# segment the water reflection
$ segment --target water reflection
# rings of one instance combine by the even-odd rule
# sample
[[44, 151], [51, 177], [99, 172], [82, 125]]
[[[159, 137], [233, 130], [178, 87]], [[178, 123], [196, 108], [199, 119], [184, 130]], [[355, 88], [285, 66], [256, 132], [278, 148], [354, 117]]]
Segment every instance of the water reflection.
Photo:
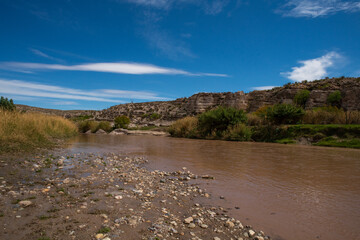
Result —
[[[184, 166], [189, 168], [193, 173], [214, 175], [217, 179], [204, 186], [215, 194], [225, 196], [226, 200], [220, 203], [229, 207], [239, 206], [241, 210], [234, 210], [230, 213], [241, 219], [249, 218], [246, 222], [271, 234], [280, 236], [286, 239], [360, 239], [360, 151], [352, 149], [328, 148], [271, 144], [196, 140], [146, 136], [100, 136], [91, 135], [77, 137], [69, 151], [74, 152], [119, 152], [135, 154], [143, 154], [149, 157], [151, 169], [176, 170]], [[212, 199], [213, 203], [220, 204], [217, 199]]]

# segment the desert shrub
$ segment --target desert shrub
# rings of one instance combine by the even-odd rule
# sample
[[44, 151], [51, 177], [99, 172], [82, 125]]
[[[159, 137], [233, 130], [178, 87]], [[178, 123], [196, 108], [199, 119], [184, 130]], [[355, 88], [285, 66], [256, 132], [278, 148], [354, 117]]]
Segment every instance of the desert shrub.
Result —
[[83, 122], [78, 122], [78, 128], [81, 133], [84, 133], [89, 131], [89, 130], [93, 133], [95, 133], [99, 128], [98, 129], [99, 125], [99, 122], [95, 121], [81, 121]]
[[266, 114], [269, 107], [271, 107], [270, 105], [267, 105], [263, 106], [257, 109], [254, 113], [256, 115], [261, 118], [265, 120], [266, 118]]
[[5, 151], [19, 151], [32, 150], [38, 147], [43, 147], [54, 146], [56, 141], [53, 139], [63, 139], [71, 137], [77, 134], [77, 128], [74, 123], [61, 117], [36, 113], [24, 113], [4, 111], [0, 110], [0, 152]]
[[246, 122], [246, 113], [242, 110], [238, 110], [234, 108], [230, 107], [219, 107], [212, 110], [205, 112], [198, 116], [198, 128], [202, 136], [213, 135], [214, 133], [220, 137], [224, 131], [233, 126], [237, 124]]
[[195, 138], [197, 135], [197, 129], [198, 119], [195, 117], [185, 117], [185, 118], [178, 120], [171, 125], [168, 130], [171, 135], [172, 136], [176, 137], [180, 137]]
[[225, 140], [236, 141], [247, 141], [251, 139], [251, 128], [242, 123], [238, 123], [238, 124], [229, 127], [227, 131], [224, 133], [223, 137]]
[[150, 116], [150, 120], [156, 120], [161, 118], [161, 115], [157, 113], [152, 113]]
[[126, 115], [122, 115], [117, 117], [114, 119], [115, 124], [115, 128], [127, 128], [130, 122], [130, 121], [129, 117], [125, 116]]
[[299, 122], [302, 117], [305, 113], [303, 109], [300, 107], [289, 104], [276, 104], [266, 109], [266, 118], [271, 122], [274, 124], [295, 124]]
[[248, 115], [247, 113], [247, 125], [251, 126], [255, 126], [262, 125], [264, 123], [264, 119], [257, 115], [258, 114], [253, 113], [249, 113]]
[[293, 100], [296, 105], [303, 107], [305, 107], [306, 103], [310, 96], [310, 91], [309, 91], [305, 89], [301, 90], [295, 95], [295, 96]]
[[103, 121], [99, 122], [97, 129], [97, 130], [101, 129], [107, 132], [111, 132], [113, 129], [113, 127], [112, 127], [110, 122], [106, 121]]
[[81, 115], [79, 116], [75, 116], [70, 118], [71, 120], [76, 122], [83, 121], [87, 120], [93, 117], [92, 115]]
[[9, 100], [8, 98], [3, 98], [5, 97], [1, 96], [0, 101], [0, 109], [3, 110], [8, 111], [12, 111], [16, 110], [16, 108], [15, 104], [14, 104], [12, 99]]
[[332, 106], [340, 107], [341, 106], [341, 102], [342, 98], [341, 93], [339, 90], [337, 90], [333, 92], [328, 95], [327, 99], [327, 103]]

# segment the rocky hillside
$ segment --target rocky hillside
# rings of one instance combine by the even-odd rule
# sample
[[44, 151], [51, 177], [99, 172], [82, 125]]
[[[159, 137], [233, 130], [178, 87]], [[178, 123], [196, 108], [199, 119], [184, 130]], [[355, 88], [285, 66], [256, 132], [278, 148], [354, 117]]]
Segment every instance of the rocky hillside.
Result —
[[310, 96], [305, 107], [308, 109], [326, 105], [326, 101], [329, 94], [337, 90], [341, 91], [342, 97], [341, 107], [348, 110], [360, 110], [360, 78], [336, 78], [319, 80], [311, 82], [306, 82], [287, 84], [282, 87], [277, 87], [270, 90], [256, 91], [245, 93], [241, 91], [233, 93], [232, 92], [220, 93], [199, 93], [187, 98], [180, 98], [173, 101], [120, 104], [101, 111], [64, 111], [35, 108], [26, 106], [18, 106], [18, 108], [28, 111], [37, 111], [69, 117], [84, 115], [92, 115], [95, 119], [111, 121], [116, 117], [120, 115], [128, 115], [134, 124], [145, 124], [166, 125], [175, 120], [188, 116], [193, 116], [220, 105], [226, 106], [230, 106], [250, 112], [256, 111], [260, 107], [280, 103], [292, 103], [297, 92], [303, 89], [310, 90]]
[[199, 93], [187, 98], [181, 98], [174, 101], [138, 103], [123, 104], [114, 106], [96, 113], [96, 118], [103, 120], [111, 120], [120, 115], [126, 115], [130, 117], [134, 123], [140, 124], [145, 123], [162, 123], [166, 125], [168, 121], [173, 121], [186, 116], [193, 116], [220, 105], [226, 106], [230, 106], [250, 112], [256, 111], [260, 107], [280, 103], [292, 103], [297, 92], [303, 89], [310, 90], [310, 96], [305, 107], [309, 109], [326, 105], [327, 98], [329, 94], [337, 90], [341, 91], [342, 97], [342, 108], [349, 110], [360, 110], [360, 78], [333, 78], [309, 82], [305, 82], [289, 84], [269, 90], [257, 91], [253, 91], [249, 93], [245, 93], [241, 91], [233, 93], [232, 92], [220, 93]]

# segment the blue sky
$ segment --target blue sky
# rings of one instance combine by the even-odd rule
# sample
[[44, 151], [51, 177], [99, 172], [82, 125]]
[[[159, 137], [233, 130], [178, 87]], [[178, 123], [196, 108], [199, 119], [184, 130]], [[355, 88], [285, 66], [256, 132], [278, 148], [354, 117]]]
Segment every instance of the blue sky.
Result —
[[58, 109], [101, 109], [121, 103], [170, 100], [200, 92], [249, 91], [283, 85], [289, 82], [320, 79], [325, 77], [360, 76], [360, 1], [320, 0], [291, 0], [281, 1], [259, 0], [36, 0], [0, 0], [0, 95], [15, 99], [15, 103]]

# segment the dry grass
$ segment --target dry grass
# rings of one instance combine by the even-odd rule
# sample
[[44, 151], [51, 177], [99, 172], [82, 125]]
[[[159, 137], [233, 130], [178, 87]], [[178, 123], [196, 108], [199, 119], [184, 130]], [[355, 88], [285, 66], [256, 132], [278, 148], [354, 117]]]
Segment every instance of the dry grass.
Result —
[[68, 138], [77, 134], [77, 128], [74, 123], [61, 117], [34, 113], [22, 113], [16, 112], [0, 111], [0, 152], [19, 151], [28, 151], [38, 147], [49, 147], [54, 146], [57, 139], [63, 139]]
[[319, 108], [311, 110], [307, 110], [302, 120], [303, 124], [360, 124], [360, 111], [345, 111], [341, 109], [339, 109], [335, 107], [322, 107], [324, 108]]
[[170, 126], [169, 130], [168, 130], [171, 135], [175, 137], [182, 137], [195, 138], [197, 134], [198, 119], [195, 117], [185, 117], [185, 118], [178, 120]]

